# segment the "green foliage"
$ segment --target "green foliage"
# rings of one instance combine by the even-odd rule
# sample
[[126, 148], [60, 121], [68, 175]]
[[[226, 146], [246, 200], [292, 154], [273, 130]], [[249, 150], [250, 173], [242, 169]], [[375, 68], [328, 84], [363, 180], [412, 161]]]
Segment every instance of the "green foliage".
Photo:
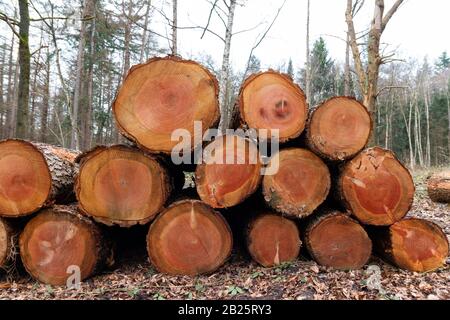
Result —
[[244, 290], [238, 286], [232, 285], [233, 286], [228, 286], [226, 291], [228, 295], [234, 296], [245, 293], [244, 292]]

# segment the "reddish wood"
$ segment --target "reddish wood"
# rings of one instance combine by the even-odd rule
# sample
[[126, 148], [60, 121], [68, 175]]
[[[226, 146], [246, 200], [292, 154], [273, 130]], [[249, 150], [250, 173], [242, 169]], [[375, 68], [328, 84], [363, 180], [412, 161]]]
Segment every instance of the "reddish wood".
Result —
[[14, 265], [16, 257], [18, 253], [18, 248], [17, 243], [19, 233], [17, 229], [12, 226], [7, 220], [0, 218], [0, 270], [2, 269], [7, 271]]
[[344, 166], [338, 179], [337, 188], [338, 196], [347, 209], [361, 222], [368, 225], [384, 226], [391, 225], [403, 219], [410, 209], [414, 200], [415, 188], [411, 174], [395, 156], [391, 151], [376, 147], [366, 150]]
[[147, 247], [150, 260], [157, 270], [163, 273], [175, 275], [187, 275], [191, 276], [214, 272], [225, 263], [231, 253], [233, 240], [229, 225], [221, 215], [201, 201], [185, 200], [173, 204], [160, 215], [151, 226], [147, 238]]
[[432, 175], [428, 181], [428, 193], [432, 201], [442, 203], [450, 203], [450, 171], [445, 171]]

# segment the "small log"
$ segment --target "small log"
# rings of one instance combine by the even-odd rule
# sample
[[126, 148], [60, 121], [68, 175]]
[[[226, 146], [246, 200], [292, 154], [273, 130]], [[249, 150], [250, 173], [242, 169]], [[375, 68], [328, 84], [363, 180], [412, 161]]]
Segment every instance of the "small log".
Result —
[[308, 150], [295, 148], [281, 150], [278, 154], [274, 155], [269, 166], [275, 168], [278, 166], [279, 170], [276, 174], [263, 176], [263, 192], [265, 200], [269, 206], [278, 212], [282, 213], [291, 217], [302, 218], [309, 216], [325, 201], [329, 193], [331, 184], [330, 172], [326, 164], [317, 156]]
[[163, 58], [153, 58], [146, 63], [132, 67], [119, 91], [113, 106], [113, 111], [119, 129], [123, 135], [143, 148], [151, 152], [170, 154], [174, 147], [178, 145], [179, 141], [172, 141], [172, 133], [176, 130], [184, 129], [190, 133], [192, 138], [188, 141], [191, 145], [185, 147], [192, 150], [196, 147], [194, 141], [194, 121], [202, 122], [202, 137], [205, 132], [217, 124], [220, 116], [218, 101], [218, 83], [213, 74], [204, 67], [193, 61], [184, 60], [174, 56]]
[[87, 218], [77, 213], [76, 206], [55, 206], [49, 209], [45, 209], [29, 222], [22, 233], [19, 242], [22, 261], [29, 274], [40, 282], [51, 285], [65, 285], [71, 274], [70, 268], [78, 267], [80, 271], [80, 281], [84, 280], [101, 270], [105, 266], [110, 266], [113, 262], [113, 251], [110, 243], [104, 236], [100, 228]]
[[147, 247], [150, 260], [157, 270], [163, 273], [174, 275], [185, 275], [192, 276], [212, 273], [222, 266], [230, 256], [233, 244], [233, 237], [229, 226], [224, 217], [202, 202], [191, 200], [184, 200], [173, 204], [158, 217], [151, 226], [147, 238]]
[[441, 172], [433, 175], [428, 181], [428, 192], [429, 196], [433, 202], [442, 203], [450, 203], [450, 171]]
[[235, 135], [220, 136], [205, 149], [205, 156], [202, 164], [198, 165], [196, 172], [196, 185], [198, 193], [202, 201], [214, 208], [229, 208], [240, 204], [256, 191], [260, 184], [262, 177], [262, 166], [257, 146], [251, 141]]
[[375, 252], [383, 258], [400, 268], [414, 272], [427, 272], [437, 270], [445, 265], [449, 252], [449, 243], [447, 237], [440, 227], [429, 221], [418, 219], [405, 219], [389, 227], [381, 227], [368, 229], [374, 243]]
[[18, 235], [19, 233], [7, 220], [0, 218], [0, 269], [8, 271], [14, 266], [16, 257], [19, 251], [18, 248]]
[[264, 267], [269, 268], [280, 265], [287, 262], [291, 262], [297, 259], [299, 255], [301, 247], [300, 233], [295, 222], [280, 216], [269, 213], [265, 213], [259, 215], [248, 224], [247, 233], [247, 249], [252, 258], [258, 263]]
[[308, 221], [305, 233], [305, 244], [311, 256], [318, 264], [340, 270], [349, 270], [360, 269], [367, 263], [370, 258], [372, 250], [372, 243], [364, 228], [347, 214], [336, 211], [329, 210], [325, 210], [318, 213]]
[[162, 210], [168, 199], [173, 188], [171, 179], [167, 170], [158, 159], [139, 150], [130, 147], [118, 145], [110, 147], [98, 147], [80, 157], [80, 167], [79, 174], [76, 180], [75, 189], [81, 212], [93, 218], [98, 222], [111, 226], [116, 225], [124, 227], [130, 227], [137, 224], [147, 224]]
[[0, 216], [9, 217], [17, 217], [26, 216], [38, 211], [42, 208], [56, 203], [64, 204], [74, 201], [73, 184], [76, 167], [74, 163], [77, 153], [69, 150], [40, 143], [33, 143], [21, 140], [10, 140], [0, 141]]
[[354, 98], [346, 97], [336, 97], [326, 101], [316, 108], [312, 114], [307, 126], [306, 142], [310, 150], [328, 161], [342, 161], [350, 159], [357, 155], [368, 144], [372, 129], [372, 122], [370, 114], [364, 106]]
[[361, 222], [366, 225], [385, 226], [391, 225], [403, 219], [410, 209], [414, 200], [415, 188], [413, 179], [410, 173], [391, 151], [377, 147], [375, 148], [367, 149], [351, 161], [345, 164], [338, 179], [337, 186], [337, 197], [341, 200], [345, 207], [350, 212]]
[[269, 71], [255, 74], [246, 79], [241, 89], [239, 97], [239, 110], [242, 123], [247, 127], [258, 130], [263, 129], [269, 130], [269, 138], [272, 134], [272, 130], [279, 130], [280, 142], [284, 143], [300, 136], [305, 128], [308, 115], [306, 97], [304, 93], [299, 86], [295, 84], [289, 76], [271, 70]]

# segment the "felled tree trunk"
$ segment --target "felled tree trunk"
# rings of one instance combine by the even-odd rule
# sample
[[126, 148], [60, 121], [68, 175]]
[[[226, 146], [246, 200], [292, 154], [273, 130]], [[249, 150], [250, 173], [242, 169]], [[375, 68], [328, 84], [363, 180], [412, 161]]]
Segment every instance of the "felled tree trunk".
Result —
[[415, 187], [411, 174], [395, 156], [391, 151], [386, 150], [376, 147], [377, 148], [367, 149], [343, 167], [337, 183], [337, 195], [347, 209], [361, 222], [366, 225], [385, 226], [391, 225], [403, 219], [410, 209], [414, 199]]
[[7, 221], [4, 219], [0, 218], [0, 269], [8, 271], [10, 267], [14, 265], [16, 257], [18, 254], [18, 236], [19, 232]]
[[389, 227], [373, 228], [369, 229], [372, 240], [373, 240], [376, 253], [382, 257], [400, 268], [415, 272], [425, 272], [432, 271], [444, 266], [449, 253], [449, 245], [447, 237], [440, 227], [433, 223], [428, 221], [417, 219], [407, 219], [396, 223]]
[[194, 121], [201, 122], [202, 128], [200, 142], [203, 135], [207, 130], [217, 125], [219, 118], [218, 93], [218, 83], [213, 74], [196, 62], [184, 60], [174, 56], [164, 58], [153, 58], [146, 63], [132, 67], [123, 84], [113, 105], [113, 111], [120, 130], [123, 135], [145, 149], [151, 152], [170, 154], [175, 146], [179, 145], [179, 141], [172, 141], [172, 135], [175, 130], [186, 130], [190, 133], [183, 145], [189, 152], [195, 148], [194, 133]]
[[187, 275], [192, 276], [211, 273], [215, 271], [224, 264], [231, 254], [233, 239], [229, 225], [221, 215], [203, 202], [191, 200], [185, 200], [173, 204], [159, 216], [151, 226], [147, 238], [147, 247], [150, 260], [157, 270], [163, 273], [175, 275]]
[[[264, 176], [263, 183], [263, 192], [265, 200], [270, 207], [279, 212], [292, 217], [299, 218], [303, 218], [312, 214], [326, 199], [330, 190], [331, 181], [329, 169], [321, 159], [310, 151], [302, 149], [293, 148], [283, 150], [272, 157], [269, 167], [273, 168], [277, 174]], [[278, 171], [275, 170], [278, 166]]]
[[434, 175], [428, 180], [428, 194], [432, 201], [440, 203], [450, 203], [450, 170], [445, 172], [441, 172]]
[[15, 217], [26, 216], [54, 203], [59, 203], [64, 204], [74, 201], [73, 186], [73, 181], [76, 171], [76, 167], [74, 161], [77, 154], [73, 151], [40, 143], [32, 143], [21, 140], [5, 140], [0, 143], [0, 216], [9, 217]]
[[318, 155], [327, 160], [332, 161], [344, 161], [352, 158], [365, 148], [369, 141], [372, 129], [372, 122], [370, 114], [364, 106], [353, 98], [345, 97], [336, 97], [326, 101], [316, 108], [312, 114], [308, 123], [306, 139], [308, 147]]
[[43, 283], [53, 285], [65, 285], [69, 277], [79, 270], [81, 282], [96, 273], [106, 266], [110, 266], [114, 261], [111, 243], [105, 238], [100, 228], [87, 218], [77, 213], [76, 206], [55, 206], [41, 212], [27, 224], [19, 240], [21, 258], [26, 269], [32, 277]]
[[300, 233], [295, 222], [280, 216], [268, 213], [264, 213], [258, 215], [253, 219], [249, 223], [246, 231], [247, 235], [247, 249], [253, 259], [259, 264], [268, 268], [280, 265], [287, 262], [291, 262], [298, 258], [301, 247]]
[[167, 201], [173, 188], [173, 182], [168, 171], [158, 159], [134, 148], [119, 145], [110, 147], [98, 147], [80, 157], [80, 167], [79, 174], [76, 180], [75, 189], [80, 209], [85, 214], [106, 225], [119, 225], [125, 227], [130, 227], [137, 224], [145, 224], [151, 221], [160, 212]]
[[241, 89], [239, 100], [239, 106], [241, 121], [247, 127], [259, 130], [264, 129], [268, 130], [270, 138], [273, 130], [279, 129], [280, 142], [286, 142], [300, 136], [305, 128], [308, 115], [307, 108], [307, 104], [305, 95], [299, 86], [295, 84], [289, 76], [271, 70], [266, 72], [255, 74], [246, 79]]
[[308, 250], [313, 259], [321, 265], [337, 269], [344, 270], [360, 269], [367, 263], [371, 255], [372, 247], [372, 243], [366, 232], [361, 225], [347, 214], [331, 210], [326, 210], [320, 212], [308, 221], [305, 233], [305, 243]]
[[203, 163], [198, 166], [196, 172], [196, 184], [198, 193], [202, 201], [215, 208], [229, 208], [240, 204], [256, 191], [261, 182], [262, 172], [262, 166], [257, 146], [252, 142], [239, 136], [231, 135], [219, 137], [205, 148]]

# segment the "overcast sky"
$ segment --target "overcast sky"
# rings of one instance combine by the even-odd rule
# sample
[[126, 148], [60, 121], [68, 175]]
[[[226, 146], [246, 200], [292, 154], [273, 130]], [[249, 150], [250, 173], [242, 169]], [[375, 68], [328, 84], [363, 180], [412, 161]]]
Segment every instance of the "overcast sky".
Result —
[[[395, 50], [400, 58], [414, 57], [420, 59], [427, 56], [433, 61], [444, 51], [450, 52], [450, 0], [406, 0], [388, 26], [382, 38], [383, 42], [389, 45], [389, 50]], [[255, 53], [261, 60], [264, 68], [275, 67], [292, 58], [296, 67], [303, 66], [305, 59], [306, 15], [306, 0], [287, 0], [276, 23], [267, 37]], [[267, 27], [284, 0], [240, 0], [245, 6], [238, 6], [236, 13], [234, 31], [249, 29], [263, 22], [267, 23], [251, 32], [234, 35], [232, 45], [232, 62], [237, 69], [244, 69], [250, 50], [257, 38]], [[346, 0], [311, 0], [311, 42], [321, 36], [325, 38], [332, 57], [343, 62], [345, 53], [345, 43], [338, 38], [344, 38], [346, 29], [345, 16]], [[220, 62], [224, 44], [213, 35], [208, 34], [201, 40], [201, 30], [179, 30], [179, 44], [182, 55], [187, 56], [196, 55], [203, 52], [212, 55], [216, 62]], [[179, 26], [206, 25], [210, 6], [206, 0], [179, 0]], [[374, 0], [366, 0], [365, 6], [355, 21], [357, 30], [361, 31], [368, 26], [374, 10]], [[220, 20], [214, 18], [210, 28], [220, 34], [224, 34], [224, 26]], [[152, 26], [163, 32], [168, 32], [158, 18], [156, 17]], [[386, 7], [388, 10], [394, 1], [386, 0]]]

